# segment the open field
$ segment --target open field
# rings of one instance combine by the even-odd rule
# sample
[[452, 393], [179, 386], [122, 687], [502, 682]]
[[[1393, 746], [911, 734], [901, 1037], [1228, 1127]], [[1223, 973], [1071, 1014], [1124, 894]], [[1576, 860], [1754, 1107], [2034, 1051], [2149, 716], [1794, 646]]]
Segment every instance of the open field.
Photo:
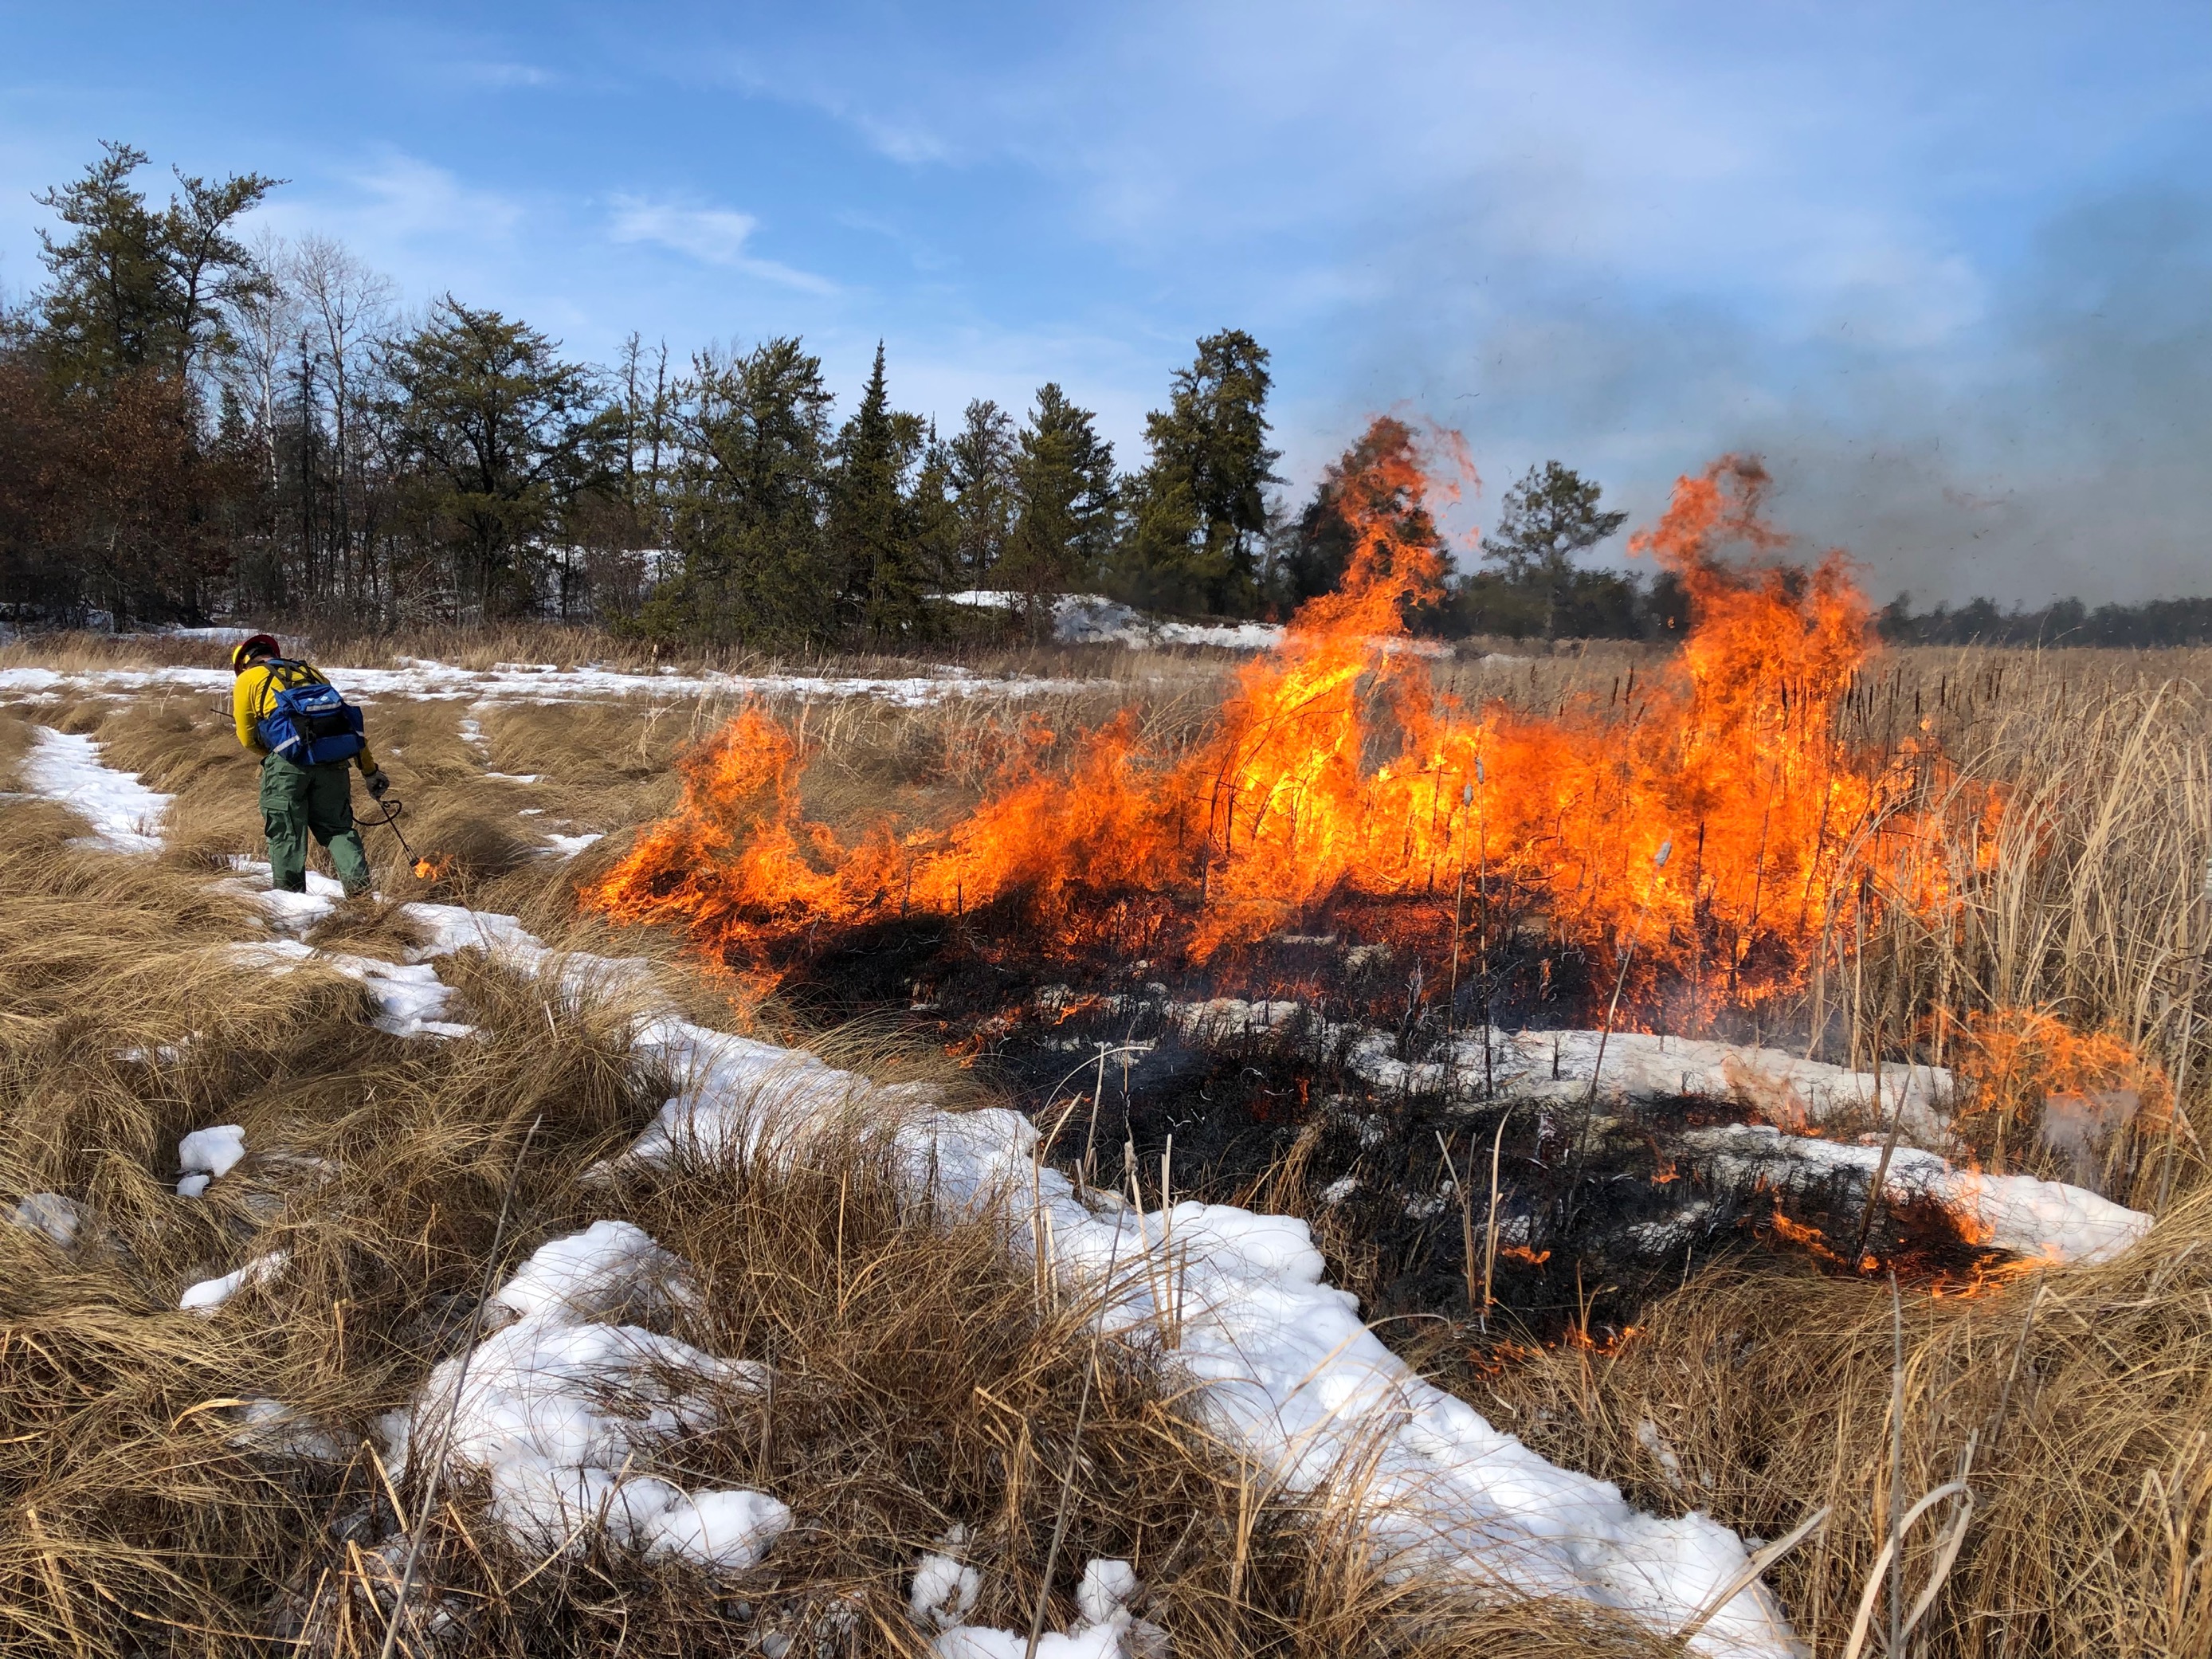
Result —
[[[579, 1178], [638, 1139], [674, 1085], [634, 1057], [652, 1008], [818, 1052], [877, 1082], [926, 1084], [945, 1107], [1041, 1103], [1018, 1068], [900, 999], [835, 994], [836, 964], [776, 975], [702, 963], [671, 928], [617, 926], [579, 902], [680, 799], [677, 762], [761, 690], [739, 683], [537, 701], [507, 691], [372, 696], [371, 735], [402, 799], [411, 855], [384, 829], [367, 831], [386, 904], [332, 907], [303, 936], [325, 955], [278, 976], [223, 948], [269, 932], [227, 861], [258, 852], [251, 769], [208, 685], [101, 682], [102, 673], [206, 661], [205, 642], [87, 642], [0, 651], [0, 665], [75, 677], [0, 707], [0, 764], [21, 780], [46, 727], [94, 738], [104, 763], [173, 798], [158, 854], [78, 846], [83, 827], [49, 801], [3, 801], [1, 1201], [58, 1193], [82, 1212], [74, 1244], [5, 1226], [1, 1641], [22, 1652], [374, 1652], [420, 1476], [380, 1466], [377, 1425], [464, 1347], [480, 1283], [594, 1220], [630, 1220], [687, 1266], [696, 1294], [623, 1309], [708, 1353], [767, 1364], [772, 1387], [724, 1377], [697, 1425], [640, 1451], [641, 1468], [681, 1486], [767, 1492], [796, 1517], [759, 1564], [732, 1577], [624, 1547], [604, 1528], [529, 1549], [490, 1522], [485, 1488], [464, 1476], [429, 1527], [416, 1651], [927, 1652], [939, 1628], [908, 1601], [918, 1565], [934, 1553], [975, 1571], [971, 1622], [1025, 1634], [1051, 1559], [1050, 1632], [1073, 1630], [1084, 1564], [1127, 1559], [1178, 1654], [1679, 1651], [1625, 1620], [1431, 1572], [1389, 1577], [1363, 1540], [1356, 1485], [1291, 1492], [1220, 1439], [1143, 1331], [1100, 1338], [1092, 1301], [1058, 1292], [990, 1214], [915, 1214], [878, 1109], [847, 1113], [797, 1156], [748, 1155]], [[1635, 1013], [1639, 1028], [1762, 1041], [1844, 1064], [1978, 1064], [1975, 1018], [2025, 1009], [2125, 1050], [2147, 1108], [2081, 1163], [2035, 1130], [2041, 1085], [1994, 1073], [1953, 1121], [1962, 1156], [2094, 1188], [2158, 1218], [2148, 1238], [2113, 1261], [1953, 1282], [1901, 1260], [1896, 1310], [1884, 1272], [1838, 1271], [1772, 1232], [1644, 1298], [1618, 1337], [1498, 1329], [1471, 1298], [1407, 1306], [1294, 1122], [1264, 1171], [1176, 1158], [1127, 1171], [1138, 1203], [1190, 1196], [1299, 1215], [1396, 1351], [1547, 1457], [1619, 1483], [1635, 1504], [1772, 1540], [1825, 1504], [1831, 1518], [1767, 1575], [1800, 1638], [1840, 1656], [1898, 1505], [1960, 1480], [1906, 1538], [1900, 1612], [1930, 1589], [1915, 1653], [2212, 1655], [2212, 1372], [2204, 954], [2212, 945], [2212, 743], [2204, 654], [1910, 651], [1875, 658], [1839, 710], [1841, 743], [1886, 768], [1906, 738], [1939, 757], [1912, 784], [1932, 806], [2001, 797], [2002, 813], [1936, 811], [1923, 848], [1956, 896], [1935, 924], [1898, 906], [1830, 915], [1802, 975], [1747, 1013], [1662, 999]], [[855, 842], [884, 815], [940, 831], [991, 800], [1017, 748], [1048, 778], [1071, 763], [1077, 734], [1125, 712], [1148, 754], [1195, 753], [1240, 665], [1223, 656], [1060, 648], [959, 664], [1049, 686], [919, 699], [786, 694], [769, 706], [804, 738], [803, 816]], [[552, 989], [488, 954], [440, 958], [456, 1039], [380, 1031], [372, 991], [331, 956], [397, 963], [423, 944], [409, 900], [508, 915], [556, 948], [652, 959], [649, 978]], [[1437, 688], [1539, 714], [1622, 696], [1654, 653], [1431, 661]], [[538, 639], [415, 642], [359, 665], [609, 662], [626, 670], [913, 680], [915, 663], [627, 662], [613, 647], [568, 655]], [[195, 1200], [174, 1195], [180, 1138], [215, 1123], [240, 1126], [248, 1155]], [[283, 1267], [204, 1316], [175, 1310], [184, 1286], [283, 1250]], [[1175, 995], [1248, 990], [1192, 965]]]

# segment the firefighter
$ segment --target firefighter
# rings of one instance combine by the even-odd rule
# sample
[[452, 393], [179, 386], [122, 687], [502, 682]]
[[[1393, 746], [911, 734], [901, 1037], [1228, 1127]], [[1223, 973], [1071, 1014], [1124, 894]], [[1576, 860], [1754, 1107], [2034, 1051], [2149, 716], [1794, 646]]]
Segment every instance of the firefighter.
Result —
[[262, 633], [240, 642], [232, 653], [234, 726], [240, 744], [263, 757], [259, 796], [274, 887], [280, 891], [304, 892], [308, 836], [325, 847], [348, 897], [368, 891], [372, 877], [351, 807], [349, 763], [361, 770], [372, 799], [381, 800], [390, 786], [365, 740], [359, 711], [345, 702], [320, 673], [305, 662], [284, 659], [277, 639]]

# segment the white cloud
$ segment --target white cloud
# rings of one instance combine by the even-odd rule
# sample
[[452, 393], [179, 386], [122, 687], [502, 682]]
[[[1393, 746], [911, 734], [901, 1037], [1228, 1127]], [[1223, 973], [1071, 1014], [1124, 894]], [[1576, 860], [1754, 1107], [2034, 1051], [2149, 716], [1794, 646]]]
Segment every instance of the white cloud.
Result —
[[522, 204], [508, 197], [465, 185], [453, 171], [391, 149], [368, 169], [354, 173], [349, 180], [368, 198], [368, 204], [350, 216], [352, 233], [372, 243], [459, 238], [471, 242], [502, 239], [518, 228], [525, 216]]
[[750, 256], [745, 250], [759, 223], [753, 216], [729, 209], [690, 206], [629, 195], [614, 196], [608, 235], [616, 243], [658, 245], [700, 262], [735, 270], [769, 282], [816, 294], [833, 293], [835, 285], [823, 278], [777, 262]]
[[501, 88], [546, 88], [559, 84], [562, 78], [552, 71], [537, 65], [516, 61], [462, 61], [447, 65], [447, 71], [453, 78], [470, 84]]

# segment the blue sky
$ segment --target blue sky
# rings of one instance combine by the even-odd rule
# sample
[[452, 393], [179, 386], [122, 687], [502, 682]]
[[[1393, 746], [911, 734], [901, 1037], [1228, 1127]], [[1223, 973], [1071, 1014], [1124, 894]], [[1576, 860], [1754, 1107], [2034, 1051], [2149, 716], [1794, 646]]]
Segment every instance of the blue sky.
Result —
[[391, 275], [416, 305], [445, 290], [524, 316], [600, 361], [634, 328], [673, 349], [802, 333], [848, 398], [883, 337], [896, 401], [950, 422], [975, 395], [1019, 407], [1049, 377], [1099, 413], [1125, 464], [1140, 458], [1142, 419], [1201, 331], [1244, 326], [1275, 353], [1277, 436], [1294, 494], [1378, 410], [1426, 416], [1464, 429], [1486, 483], [1462, 527], [1481, 524], [1522, 467], [1554, 455], [1595, 475], [1640, 520], [1674, 476], [1732, 447], [1766, 455], [1789, 527], [1862, 558], [1876, 595], [2123, 598], [2212, 590], [2212, 7], [1810, 4], [1050, 7], [0, 5], [0, 286], [19, 296], [39, 279], [31, 191], [72, 174], [111, 137], [199, 173], [258, 169], [290, 179], [262, 216], [276, 232], [334, 234]]

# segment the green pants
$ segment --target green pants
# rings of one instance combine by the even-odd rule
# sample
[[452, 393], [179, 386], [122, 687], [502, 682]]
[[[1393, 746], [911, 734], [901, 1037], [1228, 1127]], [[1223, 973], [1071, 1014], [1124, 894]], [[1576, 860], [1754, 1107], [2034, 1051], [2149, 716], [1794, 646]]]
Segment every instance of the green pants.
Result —
[[259, 797], [272, 872], [272, 885], [280, 890], [304, 891], [308, 835], [327, 848], [336, 873], [349, 896], [369, 889], [371, 874], [351, 809], [351, 763], [339, 761], [305, 768], [272, 754], [263, 761]]

